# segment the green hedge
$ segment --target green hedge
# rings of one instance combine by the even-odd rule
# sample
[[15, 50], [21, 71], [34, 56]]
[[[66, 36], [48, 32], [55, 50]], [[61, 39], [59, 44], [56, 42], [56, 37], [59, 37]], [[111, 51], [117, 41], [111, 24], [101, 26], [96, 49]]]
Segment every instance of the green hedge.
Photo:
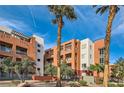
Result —
[[109, 87], [124, 87], [124, 84], [109, 84]]
[[81, 86], [87, 86], [87, 82], [83, 80], [80, 80], [79, 82]]

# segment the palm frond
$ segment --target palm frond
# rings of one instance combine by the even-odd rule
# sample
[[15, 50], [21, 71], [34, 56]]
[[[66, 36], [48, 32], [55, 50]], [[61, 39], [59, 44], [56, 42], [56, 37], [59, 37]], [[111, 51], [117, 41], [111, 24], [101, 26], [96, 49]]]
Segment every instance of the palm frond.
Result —
[[91, 6], [94, 8], [98, 6], [96, 5]]
[[116, 7], [116, 12], [117, 14], [120, 9], [119, 7]]
[[57, 24], [58, 22], [58, 20], [57, 19], [53, 19], [52, 22], [52, 24]]
[[[76, 19], [77, 17], [74, 11], [74, 8], [72, 6], [68, 5], [48, 5], [48, 8], [51, 13], [55, 15], [55, 16], [57, 20], [60, 16], [65, 17], [70, 20]], [[54, 23], [58, 22], [54, 20]]]
[[109, 8], [109, 6], [102, 6], [98, 8], [97, 7], [96, 14], [100, 13], [101, 15], [106, 12]]
[[109, 8], [109, 6], [103, 6], [100, 12], [101, 15], [106, 12]]

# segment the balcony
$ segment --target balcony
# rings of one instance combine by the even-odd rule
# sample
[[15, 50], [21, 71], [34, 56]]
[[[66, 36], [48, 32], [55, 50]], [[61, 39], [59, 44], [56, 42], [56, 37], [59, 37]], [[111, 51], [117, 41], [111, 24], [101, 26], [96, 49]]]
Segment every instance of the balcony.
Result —
[[0, 51], [9, 52], [11, 52], [12, 49], [11, 48], [3, 47], [0, 46]]
[[45, 56], [46, 58], [50, 58], [54, 56], [53, 53], [54, 55], [53, 50], [49, 50], [45, 52]]
[[65, 45], [65, 50], [66, 52], [70, 52], [72, 48], [72, 44], [70, 43]]
[[69, 63], [71, 63], [71, 58], [66, 58], [66, 62]]
[[11, 56], [9, 57], [13, 56], [13, 52], [11, 50], [10, 52], [2, 51], [0, 49], [0, 55], [7, 56]]
[[27, 55], [27, 49], [17, 46], [16, 49], [16, 54], [25, 55]]
[[27, 52], [20, 51], [16, 51], [16, 54], [27, 55]]
[[66, 62], [69, 63], [71, 62], [71, 53], [67, 54], [66, 55]]

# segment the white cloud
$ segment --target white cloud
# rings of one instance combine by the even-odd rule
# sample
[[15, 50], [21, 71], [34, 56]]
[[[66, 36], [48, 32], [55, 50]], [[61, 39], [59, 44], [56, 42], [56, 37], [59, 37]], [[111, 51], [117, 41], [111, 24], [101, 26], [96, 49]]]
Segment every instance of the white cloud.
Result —
[[29, 32], [33, 31], [29, 28], [31, 27], [27, 27], [29, 26], [24, 23], [24, 22], [16, 20], [10, 19], [12, 20], [8, 19], [0, 18], [0, 24], [1, 26], [5, 26], [16, 29], [18, 31], [25, 32], [25, 29], [28, 29], [27, 33], [29, 30]]
[[77, 16], [81, 18], [83, 21], [87, 21], [87, 19], [79, 9], [78, 7], [74, 6], [75, 10], [76, 11], [78, 15]]
[[115, 35], [123, 35], [124, 33], [124, 22], [122, 23], [120, 23], [114, 30], [113, 28], [112, 34]]
[[[112, 23], [117, 27], [113, 28], [112, 33], [112, 35], [115, 35], [113, 36], [118, 35], [124, 35], [124, 30], [123, 32], [124, 28], [124, 11], [123, 13], [124, 9], [122, 6], [120, 10], [118, 13], [118, 16], [117, 14], [115, 18], [116, 22], [115, 20], [116, 23]], [[115, 25], [116, 24], [118, 25]]]

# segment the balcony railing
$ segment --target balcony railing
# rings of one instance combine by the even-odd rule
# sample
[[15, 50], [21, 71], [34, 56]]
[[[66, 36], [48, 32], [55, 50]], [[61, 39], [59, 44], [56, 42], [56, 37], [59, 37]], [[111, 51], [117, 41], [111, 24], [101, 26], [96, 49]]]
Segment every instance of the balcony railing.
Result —
[[27, 52], [17, 51], [16, 50], [16, 54], [27, 55]]
[[13, 40], [17, 42], [15, 43], [19, 43], [17, 44], [28, 46], [30, 42], [29, 42], [25, 40], [20, 39], [8, 34], [2, 33], [0, 31], [0, 40], [5, 41], [11, 43], [13, 43]]
[[69, 63], [71, 62], [71, 58], [66, 58], [66, 62]]

